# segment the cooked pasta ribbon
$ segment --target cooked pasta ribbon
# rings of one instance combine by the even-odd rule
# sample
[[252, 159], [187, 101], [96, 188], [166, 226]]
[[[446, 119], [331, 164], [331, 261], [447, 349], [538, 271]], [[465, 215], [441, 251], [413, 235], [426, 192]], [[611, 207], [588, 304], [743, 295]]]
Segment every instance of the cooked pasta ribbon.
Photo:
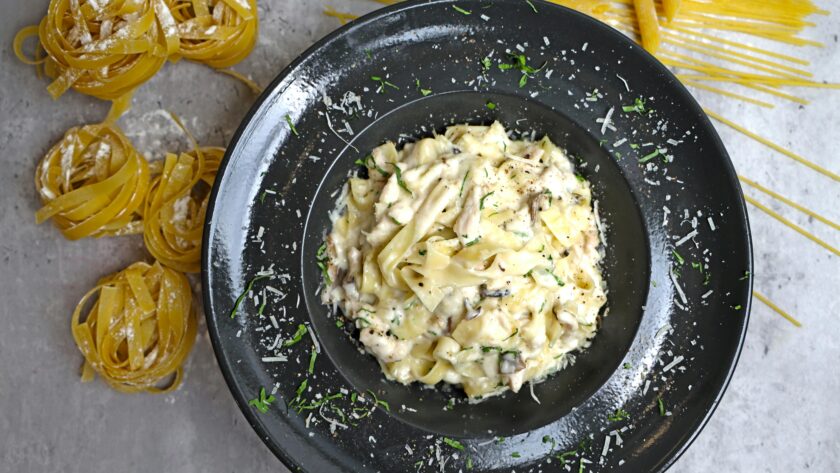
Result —
[[189, 282], [183, 274], [156, 263], [151, 265], [139, 261], [121, 271], [104, 278], [80, 300], [72, 316], [71, 328], [74, 339], [85, 359], [82, 371], [82, 381], [90, 381], [97, 373], [114, 389], [124, 392], [146, 391], [156, 393], [168, 392], [178, 387], [182, 377], [182, 365], [194, 343], [197, 327], [197, 315]]
[[241, 61], [250, 53], [256, 42], [258, 28], [256, 0], [166, 0], [178, 26], [178, 34], [180, 38], [180, 45], [177, 56], [204, 63], [215, 68], [227, 68]]
[[156, 162], [153, 171], [161, 172], [152, 179], [145, 204], [143, 232], [145, 244], [149, 252], [159, 261], [165, 265], [183, 272], [198, 272], [204, 221], [209, 199], [209, 193], [225, 150], [217, 147], [202, 147], [179, 155], [167, 154], [162, 164]]
[[547, 138], [538, 141], [512, 140], [500, 123], [489, 126], [452, 125], [443, 134], [407, 145], [400, 151], [390, 142], [376, 148], [363, 162], [369, 177], [350, 177], [334, 213], [333, 226], [318, 262], [327, 272], [321, 302], [341, 309], [360, 331], [360, 343], [378, 359], [387, 378], [406, 384], [417, 381], [429, 385], [444, 382], [461, 386], [472, 400], [520, 389], [525, 382], [538, 382], [571, 362], [575, 350], [587, 347], [597, 331], [599, 314], [606, 301], [605, 285], [600, 272], [600, 238], [588, 183], [577, 175], [567, 155]]
[[89, 236], [98, 237], [142, 232], [141, 213], [150, 178], [149, 166], [116, 125], [104, 123], [72, 128], [66, 132], [62, 140], [51, 148], [36, 168], [35, 185], [44, 206], [36, 212], [36, 223], [51, 219], [67, 239], [74, 240]]

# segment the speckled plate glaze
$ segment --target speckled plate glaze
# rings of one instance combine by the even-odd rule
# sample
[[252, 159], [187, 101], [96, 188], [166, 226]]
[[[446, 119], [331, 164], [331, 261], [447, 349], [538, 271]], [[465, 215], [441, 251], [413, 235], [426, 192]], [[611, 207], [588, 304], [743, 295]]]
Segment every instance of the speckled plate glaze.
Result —
[[[752, 254], [746, 213], [737, 179], [722, 143], [699, 106], [666, 68], [617, 31], [579, 13], [538, 0], [431, 0], [400, 3], [359, 19], [323, 39], [282, 72], [259, 99], [231, 142], [214, 189], [205, 230], [203, 281], [208, 328], [222, 372], [247, 419], [274, 453], [295, 471], [568, 471], [662, 471], [672, 464], [708, 420], [732, 375], [745, 335], [750, 305]], [[574, 365], [530, 389], [470, 405], [455, 391], [386, 382], [373, 358], [360, 352], [347, 327], [337, 328], [336, 315], [319, 304], [316, 251], [329, 227], [328, 211], [348, 174], [359, 171], [353, 162], [387, 139], [408, 142], [458, 123], [489, 123], [497, 119], [519, 136], [548, 136], [574, 156], [579, 172], [592, 182], [607, 240], [604, 272], [609, 288], [609, 313], [591, 347], [579, 355]], [[541, 69], [522, 80], [522, 71], [497, 67], [512, 55], [525, 54], [528, 64]], [[252, 403], [262, 388], [276, 397], [263, 414]], [[302, 323], [310, 331], [300, 341], [284, 348]], [[623, 110], [644, 99], [644, 110]], [[260, 272], [271, 271], [273, 275], [252, 282]], [[235, 316], [230, 313], [245, 292]]]

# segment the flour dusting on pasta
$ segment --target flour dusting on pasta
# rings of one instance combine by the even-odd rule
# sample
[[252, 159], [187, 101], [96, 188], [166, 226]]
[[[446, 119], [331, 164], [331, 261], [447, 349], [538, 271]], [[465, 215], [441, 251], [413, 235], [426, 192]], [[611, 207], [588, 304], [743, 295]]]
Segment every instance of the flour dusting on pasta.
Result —
[[367, 177], [350, 177], [337, 207], [333, 227], [320, 257], [326, 286], [321, 295], [323, 303], [336, 307], [360, 330], [359, 338], [366, 351], [377, 358], [387, 378], [406, 384], [417, 381], [431, 386], [443, 382], [461, 386], [472, 400], [512, 390], [517, 393], [525, 382], [538, 383], [573, 360], [572, 352], [588, 346], [598, 327], [599, 315], [606, 302], [606, 288], [599, 267], [601, 238], [593, 210], [589, 182], [576, 174], [569, 158], [546, 137], [536, 142], [512, 140], [498, 121], [490, 126], [457, 125], [447, 128], [445, 134], [406, 145], [399, 151], [391, 141], [378, 147], [362, 163], [367, 169]]

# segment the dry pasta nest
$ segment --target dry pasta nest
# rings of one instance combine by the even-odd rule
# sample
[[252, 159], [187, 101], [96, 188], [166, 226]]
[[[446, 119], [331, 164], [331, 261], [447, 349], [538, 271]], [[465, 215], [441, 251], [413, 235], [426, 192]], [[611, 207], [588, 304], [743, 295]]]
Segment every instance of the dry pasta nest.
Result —
[[[52, 0], [47, 13], [38, 26], [26, 27], [19, 31], [14, 40], [14, 53], [25, 63], [43, 65], [45, 73], [54, 80], [48, 87], [49, 93], [56, 99], [70, 88], [101, 99], [114, 100], [121, 98], [152, 77], [168, 59], [177, 60], [182, 56], [218, 68], [228, 67], [240, 61], [250, 53], [256, 41], [257, 19], [256, 0], [114, 0], [106, 2], [87, 0]], [[32, 59], [23, 54], [22, 45], [27, 38], [37, 35], [47, 56], [42, 58], [40, 49]]]
[[62, 140], [51, 148], [36, 168], [35, 185], [44, 206], [36, 212], [36, 221], [40, 223], [51, 218], [66, 238], [74, 240], [89, 236], [96, 237], [141, 232], [140, 215], [150, 180], [149, 166], [116, 125], [98, 124], [71, 128], [65, 134]]
[[203, 228], [210, 192], [215, 176], [224, 153], [224, 148], [210, 147], [202, 147], [181, 155], [168, 154], [162, 163], [154, 163], [155, 171], [159, 170], [160, 174], [152, 179], [146, 201], [144, 213], [144, 239], [147, 249], [157, 260], [170, 267], [185, 272], [198, 272]]
[[82, 381], [90, 381], [97, 372], [112, 388], [125, 392], [166, 392], [179, 386], [182, 375], [181, 366], [193, 345], [197, 328], [197, 314], [188, 280], [183, 274], [156, 263], [152, 265], [138, 262], [121, 271], [106, 277], [82, 298], [72, 316], [72, 334], [85, 359]]

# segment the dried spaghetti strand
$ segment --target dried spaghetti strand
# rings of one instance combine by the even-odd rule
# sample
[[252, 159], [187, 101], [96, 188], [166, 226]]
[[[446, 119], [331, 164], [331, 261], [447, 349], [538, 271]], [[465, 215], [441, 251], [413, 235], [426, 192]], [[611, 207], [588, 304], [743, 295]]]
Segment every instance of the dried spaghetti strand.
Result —
[[146, 200], [144, 215], [144, 241], [149, 252], [159, 261], [169, 267], [185, 272], [198, 272], [204, 221], [209, 199], [209, 193], [225, 150], [217, 147], [203, 147], [180, 155], [167, 154], [159, 174], [152, 179]]
[[331, 7], [327, 7], [323, 13], [328, 16], [338, 19], [343, 26], [345, 24], [351, 21], [356, 19], [360, 16], [354, 14], [338, 11]]
[[762, 294], [757, 291], [753, 291], [753, 295], [770, 308], [778, 314], [784, 318], [797, 327], [801, 327], [802, 325], [798, 320], [789, 314], [774, 303], [768, 298]]
[[699, 82], [684, 80], [680, 78], [685, 85], [708, 91], [714, 93], [739, 100], [770, 109], [775, 108], [773, 104], [759, 100], [746, 96], [732, 92], [707, 85]]
[[662, 0], [663, 9], [666, 17], [669, 23], [673, 22], [679, 12], [681, 5], [681, 0]]
[[[74, 310], [71, 321], [72, 335], [85, 360], [82, 370], [82, 381], [90, 381], [97, 373], [113, 388], [122, 392], [140, 392], [164, 393], [177, 388], [182, 379], [182, 365], [193, 345], [197, 329], [197, 315], [189, 282], [183, 274], [157, 263], [150, 265], [139, 261], [121, 271], [104, 278], [82, 298]], [[172, 376], [167, 386], [159, 386]]]
[[36, 168], [35, 185], [44, 206], [36, 212], [36, 223], [51, 219], [67, 239], [74, 240], [89, 236], [98, 237], [140, 232], [142, 225], [140, 216], [150, 177], [148, 163], [139, 154], [117, 126], [104, 123], [72, 128], [66, 132], [62, 140], [51, 148]]
[[739, 180], [761, 192], [799, 211], [804, 214], [809, 216], [834, 229], [835, 230], [840, 231], [840, 224], [828, 219], [813, 211], [758, 183], [739, 174]]
[[641, 36], [641, 41], [644, 49], [653, 54], [657, 52], [659, 48], [661, 40], [659, 26], [656, 9], [653, 0], [633, 0], [637, 20]]
[[258, 21], [256, 0], [166, 0], [176, 22], [180, 42], [177, 56], [203, 63], [218, 69], [227, 68], [243, 60], [253, 50], [258, 34]]
[[704, 108], [704, 112], [710, 117], [721, 123], [726, 125], [745, 135], [801, 164], [806, 166], [819, 173], [836, 181], [840, 181], [840, 175], [824, 168], [774, 143], [767, 139], [760, 136], [733, 122], [710, 110]]
[[231, 69], [218, 69], [218, 72], [227, 75], [236, 79], [248, 87], [252, 92], [256, 94], [260, 94], [263, 92], [263, 88], [252, 79], [238, 72]]
[[796, 232], [832, 253], [836, 256], [840, 257], [840, 250], [829, 244], [823, 240], [817, 237], [800, 226], [792, 222], [783, 216], [751, 197], [745, 194], [744, 196], [745, 200], [765, 213]]

